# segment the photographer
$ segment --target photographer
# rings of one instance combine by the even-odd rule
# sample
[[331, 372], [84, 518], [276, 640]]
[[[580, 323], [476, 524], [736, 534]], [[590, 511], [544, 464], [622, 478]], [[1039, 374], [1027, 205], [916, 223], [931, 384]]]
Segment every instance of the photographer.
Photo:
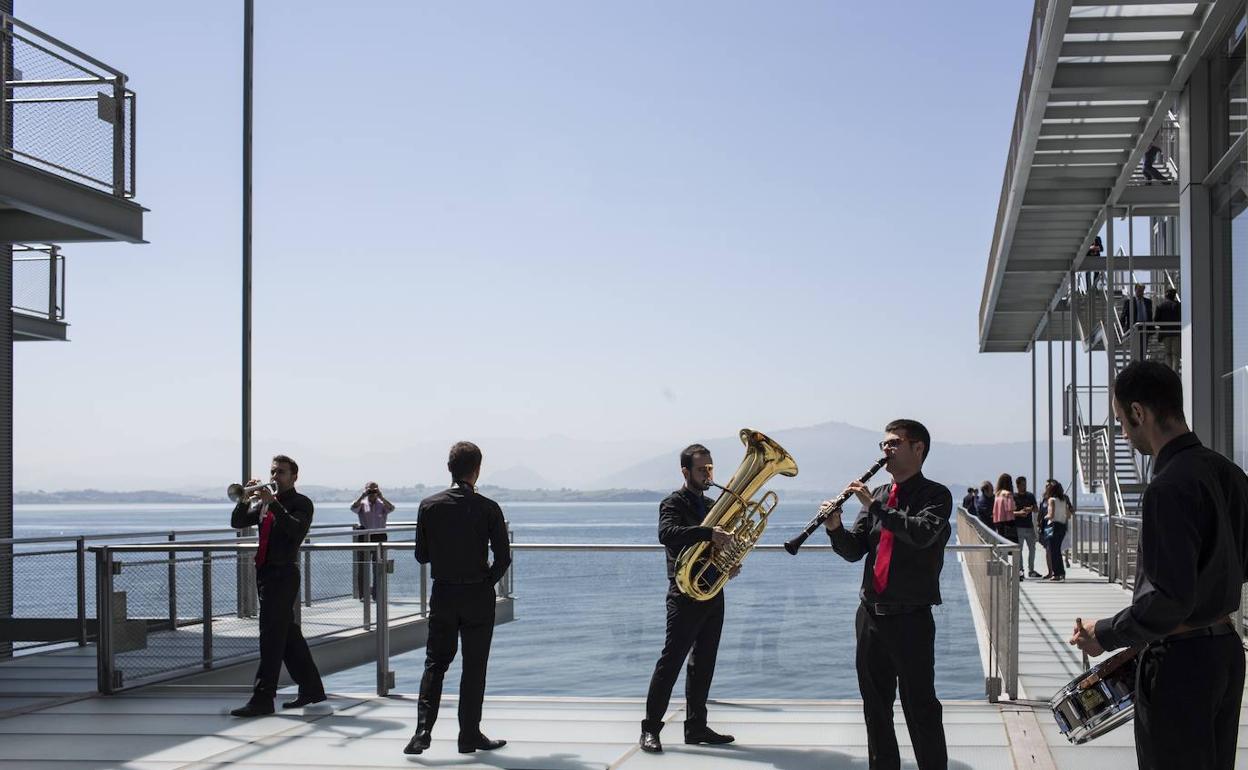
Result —
[[[376, 482], [369, 481], [364, 488], [360, 495], [350, 508], [359, 518], [359, 523], [362, 528], [368, 530], [377, 530], [385, 528], [388, 515], [395, 510], [395, 506], [385, 498]], [[387, 540], [387, 535], [383, 532], [375, 532], [367, 536], [368, 542], [383, 542]]]

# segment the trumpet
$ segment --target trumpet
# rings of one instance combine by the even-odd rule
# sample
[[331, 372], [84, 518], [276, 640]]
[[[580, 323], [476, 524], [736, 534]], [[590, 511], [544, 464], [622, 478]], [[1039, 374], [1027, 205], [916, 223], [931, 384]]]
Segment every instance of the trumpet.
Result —
[[[791, 555], [795, 555], [806, 540], [837, 510], [841, 507], [853, 493], [846, 491], [833, 501], [821, 507], [818, 513], [815, 517], [799, 535], [788, 541], [784, 545], [785, 550]], [[857, 480], [864, 484], [886, 464], [889, 458], [885, 456], [880, 459]]]
[[237, 504], [243, 500], [250, 497], [261, 489], [268, 488], [272, 494], [276, 495], [278, 491], [278, 487], [275, 481], [248, 486], [236, 483], [229, 485], [227, 489], [227, 497], [233, 502]]

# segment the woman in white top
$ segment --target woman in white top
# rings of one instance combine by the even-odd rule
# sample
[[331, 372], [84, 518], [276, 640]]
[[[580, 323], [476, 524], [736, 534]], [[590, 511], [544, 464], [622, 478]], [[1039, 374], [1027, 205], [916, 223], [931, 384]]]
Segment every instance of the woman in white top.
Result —
[[1071, 505], [1060, 482], [1051, 479], [1045, 493], [1046, 501], [1045, 526], [1050, 532], [1046, 542], [1049, 558], [1050, 575], [1044, 578], [1056, 582], [1063, 582], [1065, 578], [1065, 567], [1062, 556], [1062, 545], [1066, 533], [1071, 512]]

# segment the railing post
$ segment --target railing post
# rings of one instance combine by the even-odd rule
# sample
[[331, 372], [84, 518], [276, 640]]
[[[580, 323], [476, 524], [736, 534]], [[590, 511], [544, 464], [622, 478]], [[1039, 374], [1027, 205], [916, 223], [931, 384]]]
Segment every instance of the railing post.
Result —
[[202, 665], [204, 669], [211, 669], [213, 656], [213, 596], [212, 553], [205, 549], [202, 553], [202, 653]]
[[1019, 572], [1022, 567], [1022, 546], [1016, 546], [1012, 551], [1008, 578], [1009, 592], [1009, 648], [1007, 656], [1007, 668], [1004, 688], [1010, 695], [1011, 699], [1018, 700], [1019, 639], [1020, 627], [1020, 587]]
[[108, 695], [114, 693], [115, 671], [115, 663], [112, 650], [113, 586], [112, 572], [113, 566], [111, 555], [107, 547], [102, 547], [96, 554], [96, 580], [97, 596], [96, 605], [97, 627], [97, 688], [103, 694]]
[[126, 192], [125, 183], [125, 80], [123, 75], [113, 75], [113, 101], [114, 115], [112, 137], [113, 150], [112, 169], [113, 194], [118, 197], [124, 197]]
[[87, 645], [88, 633], [86, 611], [86, 578], [85, 537], [79, 536], [76, 540], [76, 578], [77, 614], [79, 630], [78, 635], [78, 645], [83, 646]]
[[[311, 557], [311, 553], [309, 549], [303, 549], [303, 559], [304, 563], [303, 576], [303, 584], [304, 606], [311, 607], [312, 603], [312, 581], [311, 568], [312, 562]], [[309, 544], [312, 540], [308, 538]]]
[[48, 319], [51, 321], [56, 321], [58, 316], [57, 289], [57, 260], [59, 247], [53, 244], [49, 249], [49, 275], [48, 298]]
[[420, 601], [421, 615], [427, 617], [428, 613], [428, 565], [422, 563], [420, 566], [420, 576], [419, 580]]
[[377, 659], [376, 667], [377, 681], [377, 695], [382, 696], [388, 695], [391, 685], [391, 676], [388, 663], [390, 654], [390, 631], [388, 615], [388, 578], [389, 564], [386, 557], [384, 543], [375, 543], [375, 549], [372, 553], [373, 559], [373, 583], [376, 595], [377, 613], [376, 621]]
[[[168, 583], [168, 616], [171, 630], [177, 630], [177, 582], [176, 578], [177, 556], [177, 551], [168, 551], [167, 579]], [[176, 542], [176, 531], [169, 531], [168, 542]]]

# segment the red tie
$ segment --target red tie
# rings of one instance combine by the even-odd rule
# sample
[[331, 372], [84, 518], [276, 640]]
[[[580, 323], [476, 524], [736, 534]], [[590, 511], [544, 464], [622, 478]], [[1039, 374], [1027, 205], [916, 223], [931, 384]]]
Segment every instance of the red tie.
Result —
[[258, 544], [258, 548], [255, 557], [255, 563], [257, 567], [262, 567], [265, 563], [267, 556], [267, 546], [270, 533], [274, 519], [274, 514], [265, 506], [265, 513], [260, 525]]
[[[873, 588], [877, 597], [881, 595], [887, 587], [890, 563], [893, 549], [894, 535], [890, 530], [882, 529], [880, 534], [873, 574]], [[898, 486], [895, 482], [891, 488], [886, 504], [890, 508], [895, 508], [898, 502]]]

